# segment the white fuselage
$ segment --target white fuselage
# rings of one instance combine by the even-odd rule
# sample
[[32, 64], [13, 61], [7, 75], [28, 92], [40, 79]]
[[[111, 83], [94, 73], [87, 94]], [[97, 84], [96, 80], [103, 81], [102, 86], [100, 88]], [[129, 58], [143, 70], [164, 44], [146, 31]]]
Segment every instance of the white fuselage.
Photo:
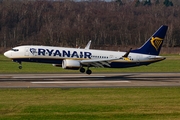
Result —
[[[92, 60], [93, 63], [95, 59], [96, 62], [103, 60], [110, 62], [110, 67], [116, 68], [125, 67], [130, 67], [142, 65], [147, 65], [151, 63], [165, 59], [164, 57], [151, 55], [141, 54], [133, 53], [129, 53], [128, 57], [121, 57], [127, 52], [111, 51], [99, 50], [87, 49], [89, 50], [83, 49], [71, 48], [61, 47], [41, 46], [34, 46], [29, 45], [25, 46], [22, 46], [16, 47], [4, 53], [5, 56], [12, 59], [16, 62], [23, 62], [21, 61], [30, 62], [38, 62], [56, 64], [62, 64], [62, 61], [65, 59], [69, 59], [78, 61], [85, 60]], [[108, 66], [103, 66], [106, 67]]]

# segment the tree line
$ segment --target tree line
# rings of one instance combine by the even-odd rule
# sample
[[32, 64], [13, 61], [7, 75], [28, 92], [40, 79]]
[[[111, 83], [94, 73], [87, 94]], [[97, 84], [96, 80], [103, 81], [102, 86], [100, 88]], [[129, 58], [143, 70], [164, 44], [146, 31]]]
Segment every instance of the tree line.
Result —
[[51, 1], [47, 0], [41, 1], [23, 1], [10, 1], [6, 0], [0, 2], [0, 44], [1, 52], [8, 48], [20, 45], [29, 44], [58, 46], [73, 47], [79, 46], [84, 47], [90, 39], [92, 42], [92, 48], [106, 49], [117, 50], [118, 47], [139, 46], [143, 44], [161, 25], [168, 25], [169, 27], [166, 38], [163, 45], [165, 47], [180, 47], [179, 37], [180, 39], [180, 16], [179, 12], [180, 10], [179, 3], [173, 2], [173, 6], [165, 6], [162, 0], [159, 4], [151, 3], [150, 7], [149, 5], [143, 5], [143, 4], [136, 6], [136, 0], [134, 1], [130, 0], [122, 3], [122, 5], [115, 1], [108, 2], [104, 1], [82, 1], [78, 2], [72, 1]]

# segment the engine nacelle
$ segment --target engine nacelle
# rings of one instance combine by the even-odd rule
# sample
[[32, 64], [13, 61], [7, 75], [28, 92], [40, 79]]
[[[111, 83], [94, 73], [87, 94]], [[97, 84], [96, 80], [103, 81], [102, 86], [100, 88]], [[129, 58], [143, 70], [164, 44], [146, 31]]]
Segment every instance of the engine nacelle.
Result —
[[81, 66], [79, 61], [75, 60], [71, 60], [65, 59], [67, 60], [63, 60], [62, 63], [62, 67], [63, 69], [67, 69], [78, 70], [80, 67]]

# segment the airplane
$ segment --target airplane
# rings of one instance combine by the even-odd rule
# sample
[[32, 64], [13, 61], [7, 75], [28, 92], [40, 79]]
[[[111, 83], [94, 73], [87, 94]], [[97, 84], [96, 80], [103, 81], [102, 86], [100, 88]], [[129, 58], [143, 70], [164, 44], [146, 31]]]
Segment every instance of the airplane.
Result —
[[[22, 67], [21, 63], [24, 62], [28, 62], [47, 63], [52, 64], [55, 66], [60, 66], [64, 69], [78, 70], [82, 73], [85, 73], [89, 75], [93, 72], [90, 69], [90, 67], [95, 67], [116, 68], [123, 68], [139, 66], [144, 65], [149, 65], [149, 64], [164, 60], [166, 58], [164, 57], [159, 55], [168, 27], [169, 26], [163, 25], [141, 46], [142, 47], [132, 50], [132, 48], [130, 49], [126, 52], [115, 51], [101, 50], [89, 49], [91, 42], [91, 40], [84, 49], [78, 48], [57, 47], [51, 46], [26, 45], [15, 47], [5, 52], [4, 55], [5, 56], [9, 58], [14, 62], [20, 63], [19, 68], [20, 70]], [[87, 69], [84, 68], [87, 67]]]

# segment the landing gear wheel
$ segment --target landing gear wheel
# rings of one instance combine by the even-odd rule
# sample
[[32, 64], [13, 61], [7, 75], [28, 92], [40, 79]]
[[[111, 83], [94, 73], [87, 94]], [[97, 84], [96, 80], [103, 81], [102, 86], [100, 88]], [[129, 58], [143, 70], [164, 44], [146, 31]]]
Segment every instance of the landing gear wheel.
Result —
[[19, 66], [19, 69], [22, 69], [22, 66]]
[[92, 72], [92, 71], [88, 69], [86, 72], [86, 74], [90, 75]]
[[84, 68], [80, 68], [80, 72], [83, 73], [85, 72], [85, 69]]
[[22, 66], [21, 61], [15, 61], [18, 62], [19, 66], [19, 67], [17, 68], [22, 69]]

